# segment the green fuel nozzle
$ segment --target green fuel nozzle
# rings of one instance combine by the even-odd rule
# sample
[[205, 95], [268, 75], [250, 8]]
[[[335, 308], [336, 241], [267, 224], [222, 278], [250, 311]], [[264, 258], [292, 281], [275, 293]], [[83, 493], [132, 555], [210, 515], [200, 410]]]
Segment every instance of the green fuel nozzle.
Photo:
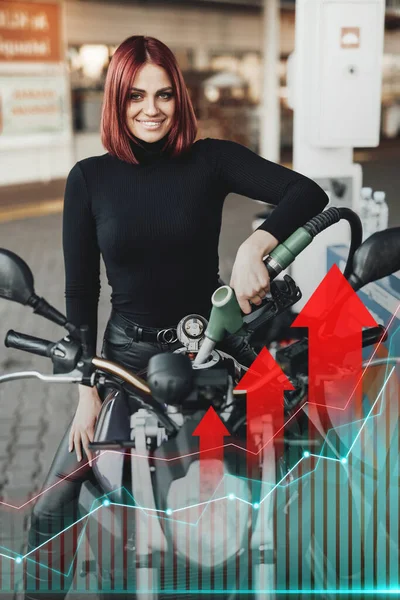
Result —
[[[308, 221], [303, 226], [299, 228], [288, 238], [277, 246], [270, 254], [264, 262], [272, 279], [291, 264], [295, 259], [312, 241], [316, 236], [326, 229], [343, 219], [347, 220], [351, 223], [359, 218], [353, 212], [346, 208], [330, 207], [317, 215]], [[351, 214], [351, 220], [349, 216], [349, 211]]]
[[226, 285], [217, 289], [212, 296], [212, 308], [205, 336], [217, 343], [223, 340], [226, 332], [231, 333], [236, 333], [241, 330], [243, 323], [243, 316], [235, 294], [231, 287]]
[[265, 264], [269, 272], [271, 279], [275, 277], [282, 271], [288, 267], [295, 259], [313, 240], [313, 236], [304, 228], [300, 227], [288, 238], [274, 249], [265, 260]]
[[[235, 294], [232, 288], [226, 285], [217, 289], [213, 294], [212, 299], [212, 308], [207, 329], [204, 336], [215, 342], [219, 342], [223, 340], [226, 332], [231, 333], [237, 333], [243, 328], [243, 316]], [[266, 266], [272, 279], [293, 262], [298, 255], [311, 243], [313, 236], [305, 229], [301, 227], [294, 232], [290, 237], [274, 249], [265, 261]]]
[[224, 339], [226, 333], [236, 333], [240, 332], [243, 326], [243, 316], [234, 291], [230, 286], [224, 285], [217, 289], [213, 294], [211, 299], [212, 303], [212, 307], [208, 325], [205, 332], [205, 338], [197, 355], [194, 361], [194, 367], [201, 365], [207, 361], [211, 355], [216, 344]]
[[[244, 332], [243, 325], [243, 316], [233, 289], [226, 285], [217, 289], [212, 296], [212, 309], [210, 314], [209, 323], [205, 332], [205, 339], [195, 360], [194, 365], [200, 365], [206, 361], [214, 349], [215, 344], [223, 340], [226, 332], [233, 334]], [[312, 241], [316, 235], [342, 218], [342, 209], [331, 207], [306, 223], [304, 227], [300, 227], [288, 238], [277, 246], [264, 261], [266, 267], [272, 280], [292, 263], [295, 259]]]

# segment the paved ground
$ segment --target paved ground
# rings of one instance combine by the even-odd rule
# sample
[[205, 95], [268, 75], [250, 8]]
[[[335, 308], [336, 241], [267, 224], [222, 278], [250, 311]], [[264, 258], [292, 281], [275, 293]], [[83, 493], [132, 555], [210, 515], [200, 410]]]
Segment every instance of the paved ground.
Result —
[[[2, 501], [18, 507], [22, 505], [40, 489], [58, 444], [75, 409], [77, 401], [77, 390], [72, 386], [52, 386], [28, 381], [0, 385], [0, 494]], [[0, 245], [21, 255], [29, 264], [34, 274], [36, 291], [61, 310], [64, 306], [63, 291], [63, 268], [61, 246], [61, 214], [9, 222], [0, 224]], [[2, 341], [9, 328], [54, 340], [58, 339], [63, 333], [61, 329], [32, 314], [31, 309], [0, 300], [0, 373], [36, 369], [50, 373], [50, 367], [44, 359], [4, 348]], [[232, 195], [226, 203], [220, 253], [222, 278], [228, 279], [236, 248], [250, 234], [252, 215], [261, 207], [249, 200]], [[398, 168], [399, 151], [383, 153], [382, 158], [366, 163], [363, 181], [377, 189], [385, 189], [388, 193], [392, 225], [400, 225], [400, 203], [397, 196], [399, 187]], [[19, 509], [0, 507], [0, 545], [16, 553], [23, 553], [31, 504]], [[9, 586], [13, 587], [12, 577], [17, 588], [22, 575], [18, 565], [13, 564], [14, 572], [10, 561], [0, 556], [0, 589], [7, 590]], [[105, 325], [109, 311], [109, 289], [103, 274], [102, 289], [99, 312], [99, 340]], [[94, 596], [85, 594], [84, 599], [91, 600]], [[13, 597], [10, 590], [6, 597]]]

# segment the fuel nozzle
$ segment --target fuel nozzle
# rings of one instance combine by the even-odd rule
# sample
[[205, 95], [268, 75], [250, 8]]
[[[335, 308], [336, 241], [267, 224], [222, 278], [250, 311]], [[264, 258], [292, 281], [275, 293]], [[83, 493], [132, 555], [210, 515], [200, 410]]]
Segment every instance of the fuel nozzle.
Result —
[[295, 259], [312, 241], [314, 237], [332, 225], [338, 222], [343, 218], [347, 218], [346, 213], [349, 209], [343, 208], [331, 207], [309, 220], [304, 226], [299, 228], [283, 242], [278, 245], [270, 254], [266, 259], [264, 263], [268, 270], [271, 279], [274, 279], [278, 274], [289, 266]]
[[243, 325], [243, 316], [235, 294], [231, 287], [225, 285], [217, 289], [213, 294], [211, 299], [212, 303], [212, 307], [208, 325], [205, 334], [205, 338], [194, 362], [195, 366], [202, 364], [208, 359], [216, 344], [224, 339], [226, 332], [231, 334], [241, 332]]
[[270, 279], [274, 279], [277, 275], [288, 267], [295, 259], [312, 241], [313, 237], [305, 228], [301, 227], [296, 230], [291, 236], [277, 246], [264, 261], [264, 263], [270, 275]]
[[[231, 333], [242, 333], [243, 323], [243, 316], [233, 289], [225, 285], [217, 289], [212, 296], [212, 308], [208, 326], [205, 332], [205, 338], [193, 365], [200, 365], [207, 361], [217, 342], [222, 341], [226, 332]], [[344, 217], [346, 209], [342, 208], [331, 207], [307, 222], [304, 226], [299, 228], [288, 238], [277, 246], [264, 261], [266, 267], [272, 280], [282, 271], [286, 269], [295, 259], [312, 241], [314, 237]]]
[[231, 287], [225, 285], [217, 289], [213, 294], [211, 300], [213, 304], [208, 325], [204, 335], [216, 342], [222, 341], [226, 332], [231, 334], [236, 333], [243, 327], [243, 316], [235, 294]]

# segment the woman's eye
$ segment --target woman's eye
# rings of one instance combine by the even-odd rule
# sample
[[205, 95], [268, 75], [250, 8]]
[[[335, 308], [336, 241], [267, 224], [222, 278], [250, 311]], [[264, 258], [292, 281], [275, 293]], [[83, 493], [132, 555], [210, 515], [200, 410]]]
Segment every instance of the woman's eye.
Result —
[[[164, 92], [166, 93], [161, 93], [157, 96], [160, 98], [164, 100], [168, 100], [173, 97], [173, 94], [170, 92]], [[138, 101], [142, 100], [142, 95], [138, 93], [131, 93], [130, 96], [130, 100], [134, 101]]]

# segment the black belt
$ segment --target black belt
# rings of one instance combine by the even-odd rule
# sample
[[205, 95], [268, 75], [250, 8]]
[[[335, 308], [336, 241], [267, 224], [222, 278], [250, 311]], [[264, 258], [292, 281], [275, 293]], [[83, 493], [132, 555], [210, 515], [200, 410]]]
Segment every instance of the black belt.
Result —
[[112, 310], [110, 318], [111, 322], [123, 328], [127, 336], [132, 338], [136, 342], [140, 341], [165, 344], [173, 344], [178, 340], [177, 335], [177, 331], [174, 327], [159, 329], [142, 327], [136, 324], [124, 317], [114, 310]]

